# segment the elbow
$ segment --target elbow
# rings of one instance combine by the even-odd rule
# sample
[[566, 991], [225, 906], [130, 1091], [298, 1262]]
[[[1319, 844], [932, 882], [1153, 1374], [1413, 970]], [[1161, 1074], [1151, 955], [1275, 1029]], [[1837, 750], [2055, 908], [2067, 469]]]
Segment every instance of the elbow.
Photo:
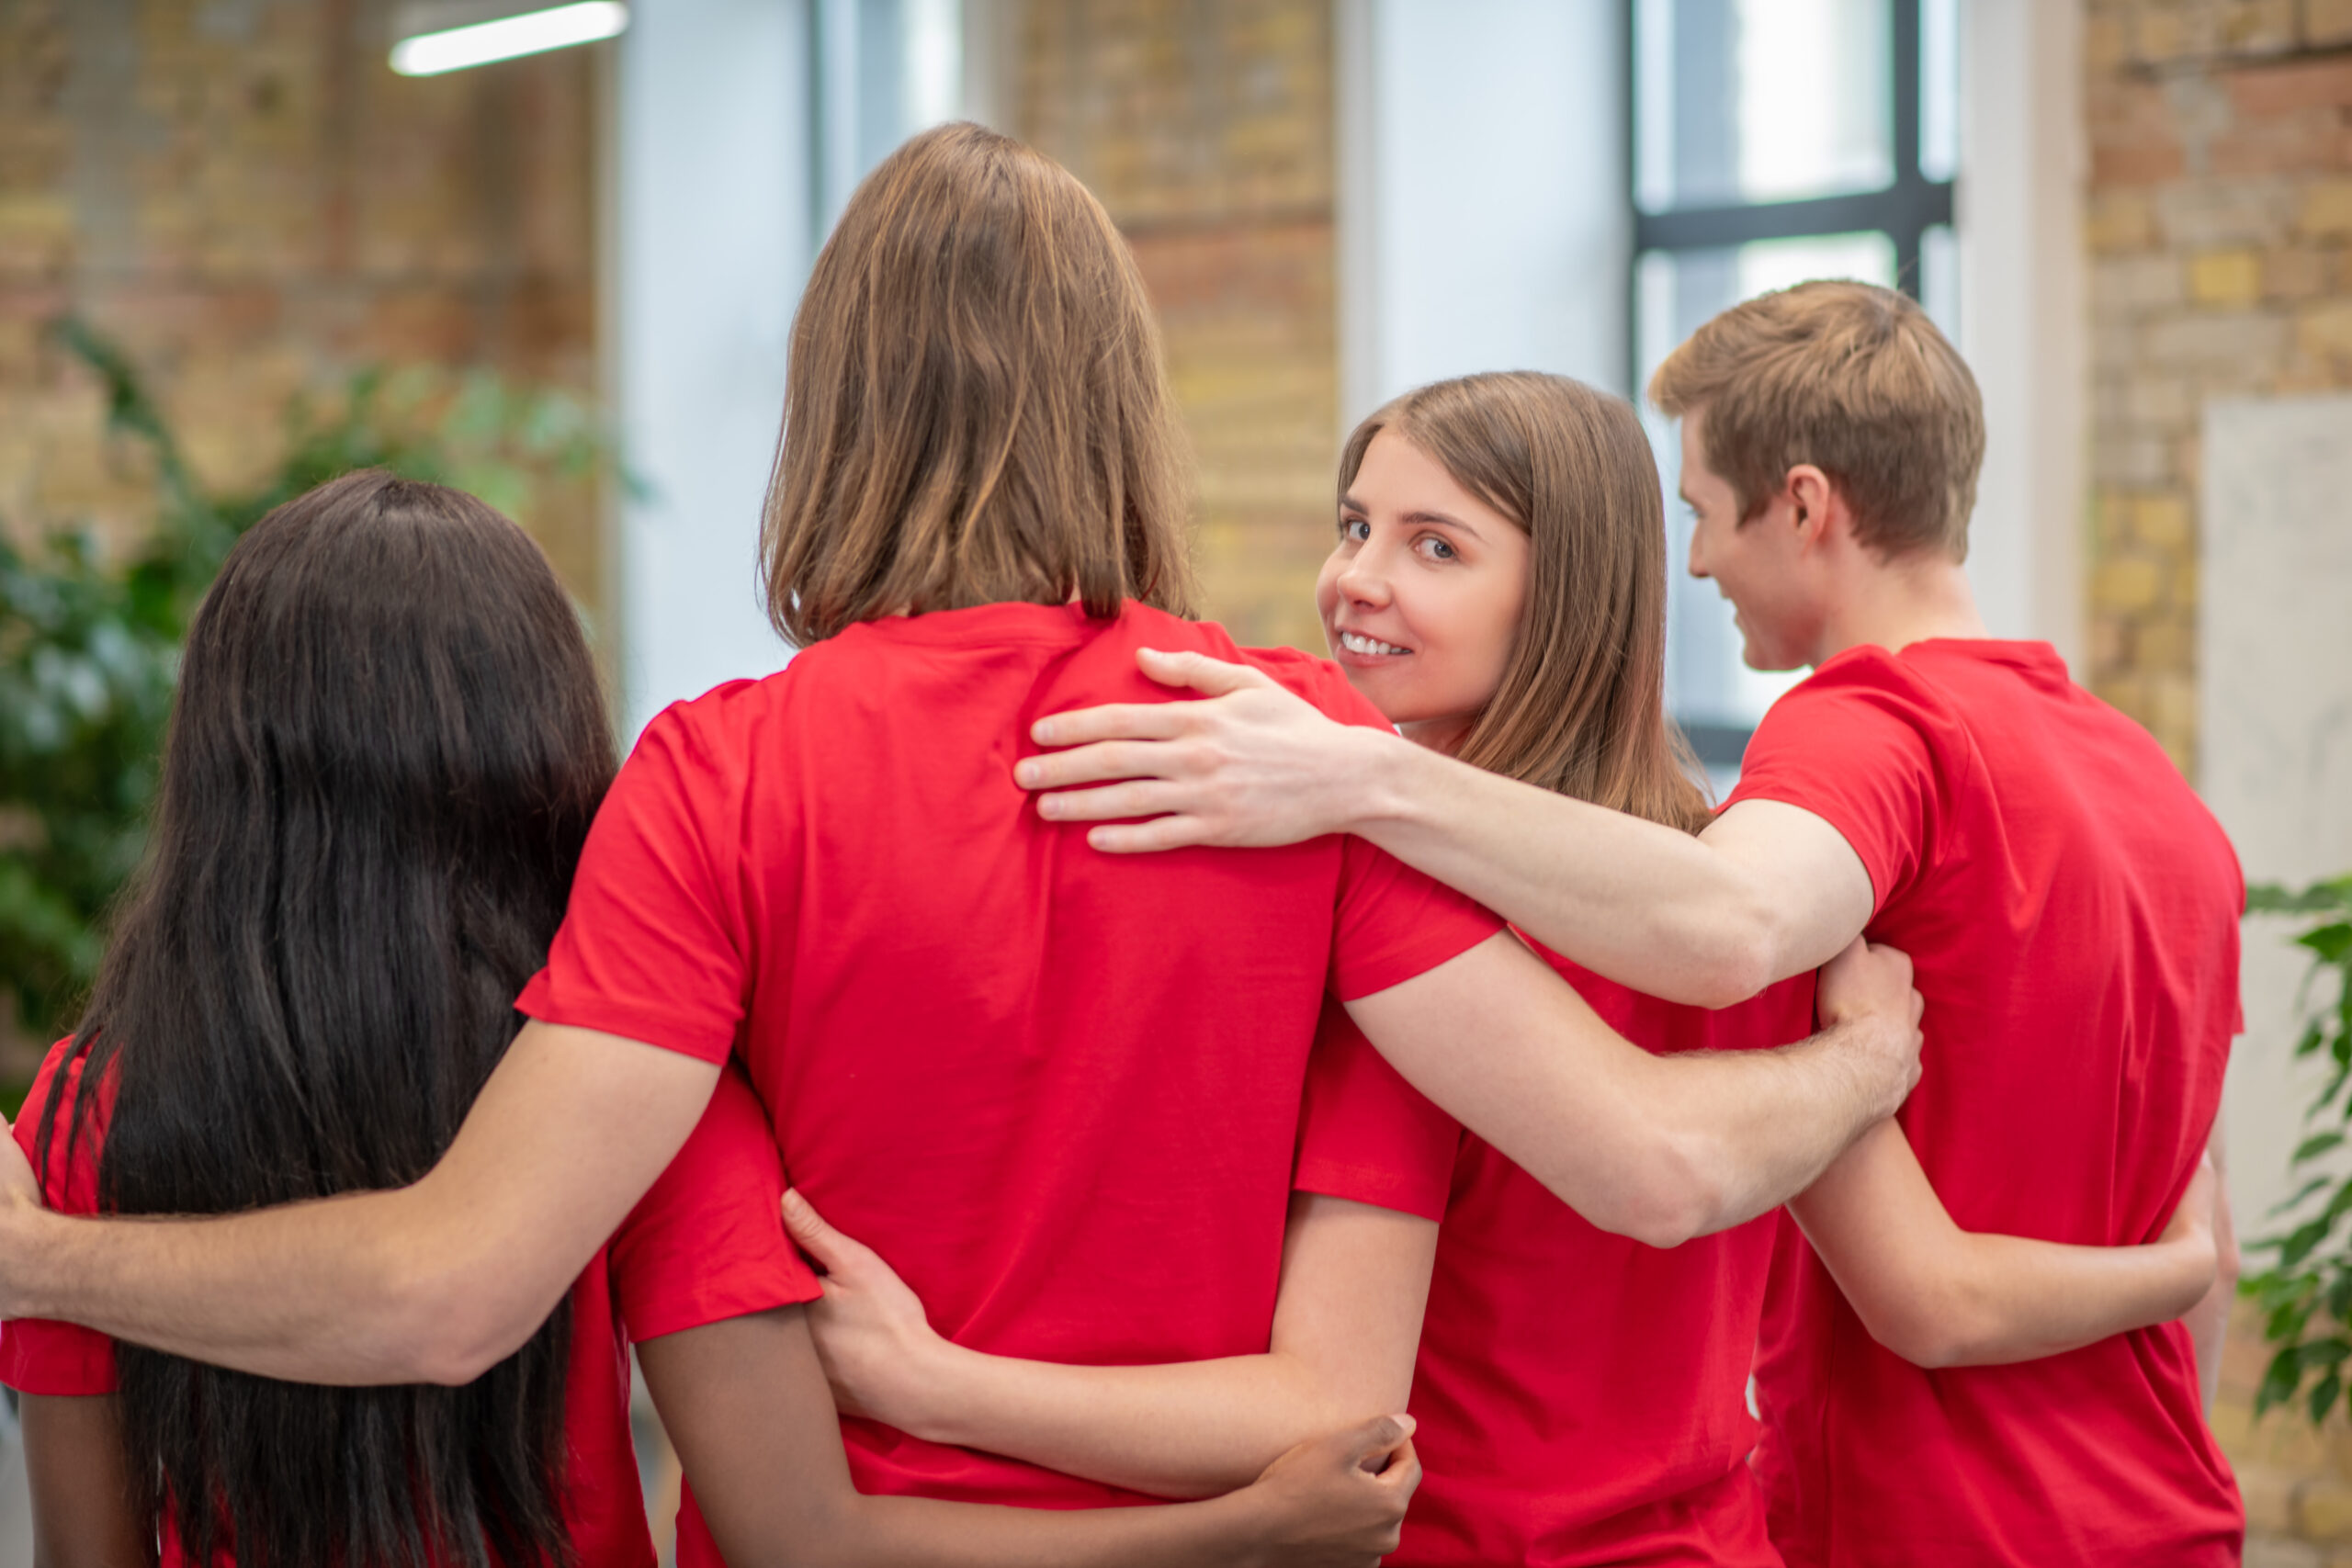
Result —
[[1691, 942], [1686, 950], [1697, 954], [1690, 994], [1671, 999], [1712, 1010], [1736, 1006], [1756, 996], [1778, 979], [1779, 944], [1770, 910], [1758, 906], [1719, 916], [1721, 922], [1709, 940]]
[[390, 1364], [386, 1381], [459, 1386], [474, 1382], [525, 1344], [546, 1318], [545, 1310], [534, 1314], [512, 1289], [501, 1289], [490, 1271], [461, 1261], [442, 1269], [420, 1266], [388, 1258], [375, 1295], [385, 1313], [384, 1352]]
[[1894, 1355], [1922, 1370], [1942, 1370], [1974, 1364], [1981, 1359], [1973, 1337], [1959, 1326], [1908, 1314], [1895, 1314], [1876, 1319], [1865, 1315], [1863, 1325], [1876, 1342]]
[[1600, 1228], [1660, 1249], [1669, 1249], [1733, 1224], [1729, 1189], [1709, 1139], [1683, 1136], [1662, 1139], [1629, 1175], [1632, 1179], [1585, 1217]]
[[1960, 1283], [1949, 1280], [1932, 1287], [1920, 1280], [1900, 1291], [1861, 1289], [1845, 1292], [1867, 1333], [1883, 1348], [1916, 1367], [1931, 1371], [2005, 1362], [2018, 1359], [2018, 1347], [2005, 1342], [1999, 1330]]

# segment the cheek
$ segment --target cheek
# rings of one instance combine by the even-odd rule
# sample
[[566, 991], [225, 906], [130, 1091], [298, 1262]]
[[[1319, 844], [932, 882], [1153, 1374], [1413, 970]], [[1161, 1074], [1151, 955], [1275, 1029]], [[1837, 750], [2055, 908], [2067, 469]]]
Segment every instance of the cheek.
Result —
[[1338, 581], [1345, 567], [1344, 556], [1336, 549], [1324, 562], [1319, 571], [1315, 592], [1315, 598], [1318, 614], [1328, 622], [1335, 611], [1339, 597]]

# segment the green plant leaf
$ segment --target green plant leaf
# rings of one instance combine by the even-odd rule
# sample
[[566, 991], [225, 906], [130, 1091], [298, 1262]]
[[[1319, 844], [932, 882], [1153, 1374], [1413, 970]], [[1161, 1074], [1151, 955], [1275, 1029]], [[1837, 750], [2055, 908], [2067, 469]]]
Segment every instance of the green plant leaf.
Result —
[[2299, 1145], [2289, 1160], [2291, 1168], [2344, 1145], [2346, 1135], [2342, 1133], [2331, 1131], [2306, 1138]]
[[2301, 1366], [2296, 1348], [2289, 1347], [2275, 1353], [2267, 1365], [2256, 1393], [2255, 1408], [2257, 1417], [2274, 1406], [2292, 1398], [2301, 1381]]
[[2333, 1178], [2323, 1175], [2311, 1178], [2292, 1195], [2273, 1205], [2267, 1213], [2267, 1217], [2277, 1217], [2290, 1212], [2318, 1191], [2329, 1185]]
[[2339, 921], [2320, 926], [2297, 937], [2295, 942], [2312, 951], [2323, 964], [2333, 965], [2343, 964], [2347, 955], [2352, 955], [2352, 922]]
[[2315, 1425], [2323, 1422], [2342, 1393], [2343, 1384], [2339, 1374], [2331, 1371], [2321, 1377], [2310, 1391], [2307, 1406], [2311, 1421]]

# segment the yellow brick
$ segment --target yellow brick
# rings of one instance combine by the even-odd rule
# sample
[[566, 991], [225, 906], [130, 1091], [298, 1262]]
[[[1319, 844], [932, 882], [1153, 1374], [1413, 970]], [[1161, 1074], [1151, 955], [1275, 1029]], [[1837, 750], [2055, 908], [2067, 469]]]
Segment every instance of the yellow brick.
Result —
[[2352, 179], [2340, 178], [2316, 182], [2305, 190], [2298, 223], [2304, 233], [2315, 235], [2352, 235]]
[[2236, 1467], [2237, 1479], [2245, 1511], [2249, 1532], [2282, 1536], [2294, 1529], [2293, 1505], [2299, 1477], [2274, 1467], [2261, 1464], [2241, 1464]]
[[2094, 73], [2104, 73], [2126, 62], [2128, 51], [2124, 26], [2120, 18], [2109, 15], [2094, 15], [2085, 18], [2083, 50], [2085, 65]]
[[2132, 533], [2140, 542], [2156, 548], [2170, 551], [2184, 550], [2190, 540], [2191, 522], [2187, 501], [2177, 496], [2161, 495], [2138, 497], [2132, 504]]
[[2304, 0], [2303, 26], [2305, 43], [2319, 46], [2352, 41], [2352, 0]]
[[2187, 671], [2193, 669], [2196, 643], [2194, 627], [2186, 618], [2152, 618], [2139, 625], [2134, 640], [2137, 669], [2149, 673]]
[[2324, 1541], [2352, 1540], [2352, 1485], [2335, 1477], [2315, 1477], [2304, 1484], [2298, 1496], [2299, 1533], [2305, 1540]]
[[2297, 341], [2303, 352], [2320, 357], [2352, 355], [2352, 300], [2335, 299], [2315, 305], [2301, 312], [2298, 319]]
[[2126, 614], [2154, 606], [2161, 596], [2162, 572], [2156, 561], [2143, 557], [2126, 556], [2102, 562], [2094, 572], [2092, 590], [2094, 605], [2103, 611]]
[[2134, 29], [2133, 54], [2140, 62], [2150, 63], [2171, 60], [2188, 52], [2189, 46], [2181, 17], [2173, 10], [2144, 9], [2138, 17]]
[[2100, 253], [2128, 252], [2148, 246], [2154, 236], [2153, 209], [2147, 197], [2136, 192], [2108, 191], [2094, 197], [2086, 225], [2086, 238], [2092, 250]]
[[2262, 267], [2259, 256], [2251, 250], [2239, 249], [2208, 253], [2192, 259], [2189, 270], [2190, 295], [2198, 303], [2233, 306], [2251, 304], [2262, 295]]

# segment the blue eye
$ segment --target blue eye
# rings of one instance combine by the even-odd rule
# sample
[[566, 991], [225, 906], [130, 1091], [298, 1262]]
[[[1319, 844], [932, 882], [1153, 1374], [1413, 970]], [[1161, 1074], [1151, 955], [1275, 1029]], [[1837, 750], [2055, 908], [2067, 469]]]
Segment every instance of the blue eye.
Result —
[[1369, 524], [1365, 519], [1343, 517], [1340, 523], [1340, 531], [1343, 539], [1357, 542], [1363, 542], [1369, 538]]
[[1443, 539], [1433, 536], [1426, 536], [1420, 542], [1437, 560], [1453, 560], [1458, 558], [1458, 553], [1451, 544]]

